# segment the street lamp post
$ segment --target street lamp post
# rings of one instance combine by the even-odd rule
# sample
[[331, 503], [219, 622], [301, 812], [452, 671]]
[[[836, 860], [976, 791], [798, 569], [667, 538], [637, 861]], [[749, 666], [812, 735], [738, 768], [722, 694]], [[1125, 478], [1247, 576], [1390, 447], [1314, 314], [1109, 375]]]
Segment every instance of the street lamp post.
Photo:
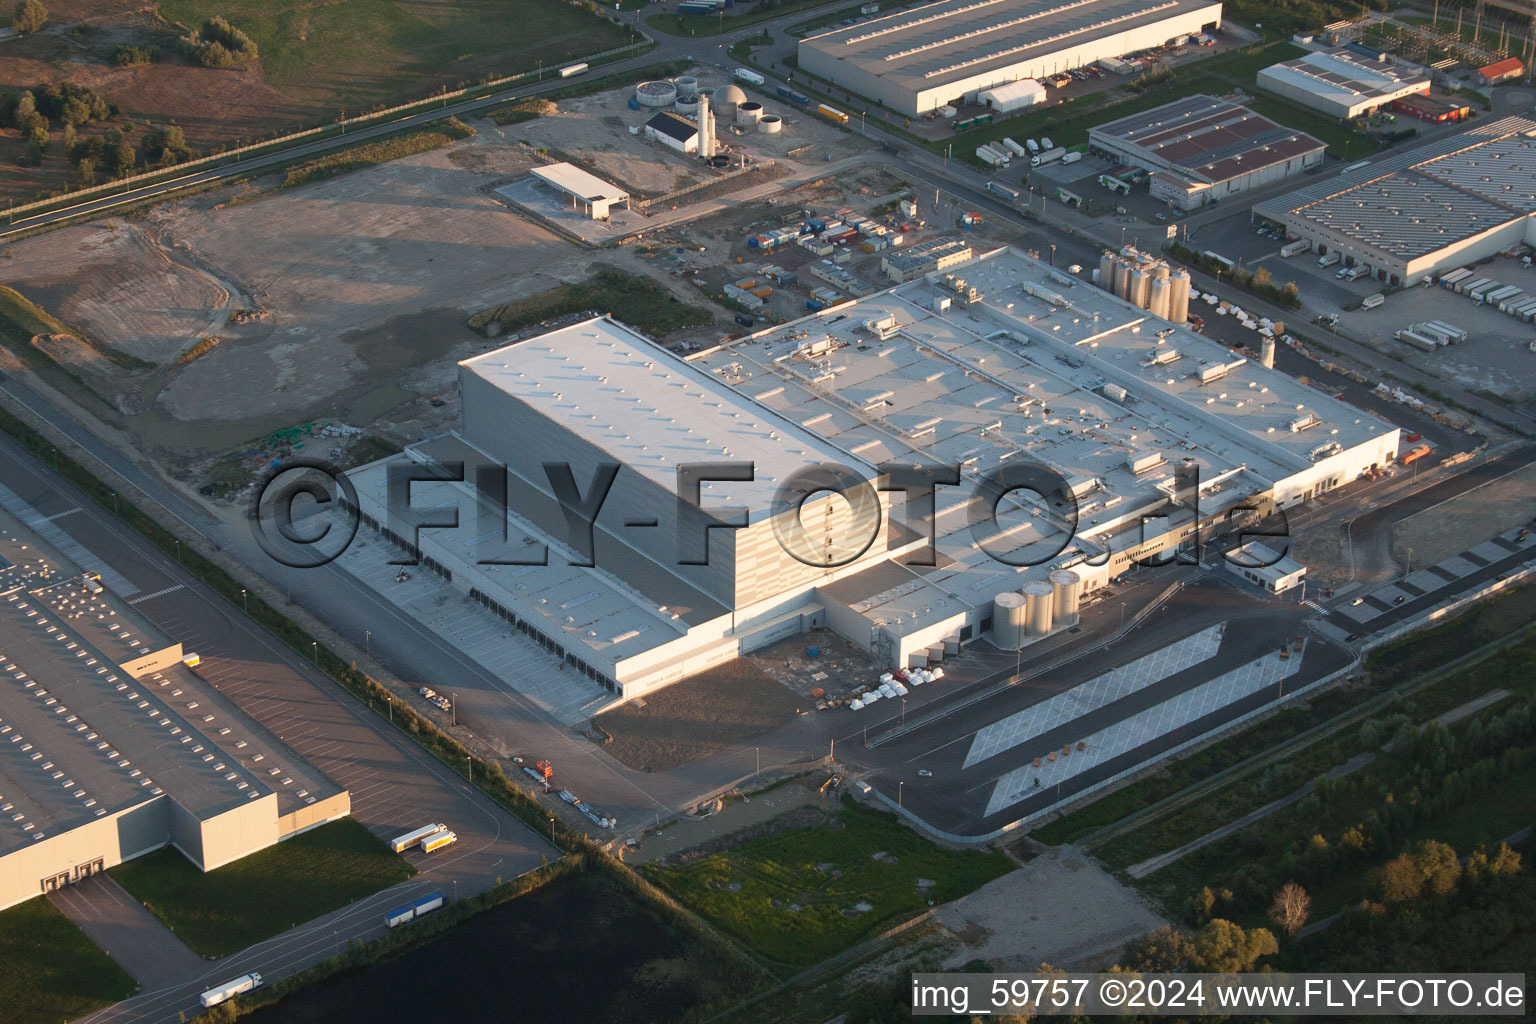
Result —
[[318, 645], [317, 641], [312, 641], [312, 659], [314, 664], [318, 667]]
[[902, 808], [903, 804], [903, 797], [904, 781], [898, 781], [898, 809]]
[[451, 719], [452, 725], [456, 726], [457, 722], [456, 718], [457, 702], [456, 693], [450, 692], [450, 701]]
[[242, 599], [243, 611], [248, 612], [248, 593], [246, 589], [242, 587]]
[[755, 782], [760, 774], [760, 748], [754, 747], [755, 763], [754, 780]]
[[365, 630], [365, 656], [371, 659], [371, 630]]
[[393, 700], [391, 696], [386, 696], [386, 700], [388, 709], [388, 715], [390, 723], [392, 724], [392, 708]]

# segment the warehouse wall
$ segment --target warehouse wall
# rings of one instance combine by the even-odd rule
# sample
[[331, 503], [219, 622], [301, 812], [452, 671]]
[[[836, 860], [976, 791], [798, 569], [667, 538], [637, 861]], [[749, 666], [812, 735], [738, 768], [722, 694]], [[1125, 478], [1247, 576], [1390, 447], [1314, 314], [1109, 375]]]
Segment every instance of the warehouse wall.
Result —
[[66, 876], [73, 882], [80, 873], [89, 873], [93, 862], [99, 858], [103, 870], [166, 845], [169, 837], [169, 798], [159, 797], [134, 807], [90, 821], [78, 827], [30, 844], [0, 858], [0, 910], [42, 894], [44, 879]]
[[204, 871], [210, 871], [275, 844], [279, 840], [277, 806], [277, 794], [269, 792], [256, 800], [240, 800], [239, 804], [222, 813], [205, 818], [199, 825], [201, 836], [201, 859], [198, 866]]

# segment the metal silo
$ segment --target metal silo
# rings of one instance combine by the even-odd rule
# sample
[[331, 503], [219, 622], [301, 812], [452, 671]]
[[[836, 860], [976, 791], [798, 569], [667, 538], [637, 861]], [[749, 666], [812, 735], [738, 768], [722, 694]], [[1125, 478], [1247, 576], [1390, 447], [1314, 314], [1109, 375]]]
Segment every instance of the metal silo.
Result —
[[1105, 290], [1113, 292], [1116, 279], [1116, 261], [1114, 253], [1110, 250], [1106, 249], [1100, 257], [1098, 283]]
[[1170, 282], [1165, 278], [1160, 279], [1155, 277], [1151, 282], [1148, 309], [1153, 316], [1169, 319], [1171, 288]]
[[1170, 281], [1171, 285], [1169, 319], [1177, 324], [1183, 324], [1189, 320], [1189, 305], [1191, 286], [1191, 276], [1187, 269], [1180, 267], [1171, 274]]
[[1053, 617], [1053, 589], [1050, 583], [1043, 581], [1034, 581], [1022, 588], [1026, 604], [1026, 636], [1033, 638], [1043, 637], [1051, 631]]
[[1053, 590], [1053, 616], [1056, 626], [1074, 626], [1078, 624], [1081, 580], [1077, 573], [1069, 569], [1062, 569], [1051, 572], [1050, 579]]
[[1131, 271], [1128, 286], [1128, 294], [1124, 297], [1133, 304], [1143, 309], [1147, 309], [1150, 301], [1150, 292], [1151, 276], [1146, 270], [1138, 267]]
[[1026, 601], [1023, 595], [1017, 592], [1006, 592], [997, 595], [994, 599], [992, 622], [992, 641], [998, 647], [1005, 650], [1018, 650], [1023, 644], [1025, 629]]
[[1273, 368], [1274, 364], [1276, 344], [1273, 334], [1262, 338], [1261, 343], [1261, 354], [1260, 359], [1261, 365], [1267, 368]]

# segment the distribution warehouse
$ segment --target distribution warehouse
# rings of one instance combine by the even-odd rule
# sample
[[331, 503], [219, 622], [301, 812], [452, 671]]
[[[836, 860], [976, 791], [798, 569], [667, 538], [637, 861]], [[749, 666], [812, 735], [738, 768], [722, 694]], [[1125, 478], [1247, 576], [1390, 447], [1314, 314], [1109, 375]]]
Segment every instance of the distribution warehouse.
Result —
[[1368, 114], [1401, 98], [1430, 91], [1430, 79], [1419, 71], [1400, 67], [1385, 59], [1374, 59], [1349, 51], [1316, 52], [1262, 69], [1257, 76], [1257, 86], [1337, 118], [1350, 119]]
[[1288, 234], [1308, 241], [1318, 253], [1339, 253], [1346, 265], [1366, 265], [1375, 277], [1391, 284], [1411, 284], [1523, 243], [1536, 245], [1536, 120], [1509, 116], [1416, 148], [1347, 168], [1343, 174], [1255, 205], [1254, 214], [1283, 225]]
[[197, 658], [162, 638], [101, 582], [101, 574], [72, 564], [18, 519], [0, 510], [0, 813], [0, 909], [57, 889], [153, 850], [172, 845], [206, 872], [350, 812], [350, 795], [300, 758], [196, 675]]
[[1127, 163], [1152, 171], [1151, 195], [1182, 209], [1191, 209], [1261, 185], [1265, 185], [1323, 164], [1326, 146], [1310, 135], [1282, 126], [1232, 102], [1199, 94], [1090, 129], [1090, 149], [1120, 163]]
[[1219, 28], [1223, 5], [1209, 0], [943, 0], [805, 38], [798, 45], [799, 68], [906, 114], [920, 115], [996, 86], [1025, 79], [1036, 79], [1163, 44], [1178, 37]]
[[[680, 360], [619, 323], [601, 317], [490, 352], [461, 363], [462, 430], [352, 472], [365, 521], [609, 692], [632, 697], [811, 626], [827, 625], [893, 666], [926, 663], [987, 632], [997, 596], [1046, 587], [1060, 600], [1054, 628], [1074, 625], [1077, 599], [1144, 559], [1196, 541], [1196, 525], [1207, 528], [1256, 503], [1291, 505], [1348, 483], [1397, 457], [1397, 428], [1014, 250], [1001, 249], [794, 322]], [[416, 530], [404, 509], [387, 510], [388, 472], [431, 460], [461, 464], [460, 480], [417, 484], [410, 506], [418, 512], [458, 507], [460, 528]], [[1043, 466], [1058, 474], [1043, 498], [999, 497], [989, 521], [981, 475]], [[932, 517], [890, 472], [916, 464], [961, 467], [956, 485], [941, 487]], [[591, 533], [553, 497], [563, 489], [569, 506], [608, 485]], [[487, 490], [477, 478], [483, 465], [510, 468], [511, 486]]]

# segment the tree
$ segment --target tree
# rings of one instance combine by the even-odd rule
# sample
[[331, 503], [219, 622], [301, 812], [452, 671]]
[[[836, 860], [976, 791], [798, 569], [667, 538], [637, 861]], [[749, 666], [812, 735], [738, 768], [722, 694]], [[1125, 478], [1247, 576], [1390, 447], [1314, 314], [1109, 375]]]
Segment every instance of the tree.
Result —
[[1194, 940], [1194, 953], [1191, 962], [1196, 969], [1216, 973], [1239, 973], [1249, 971], [1260, 957], [1278, 952], [1278, 944], [1271, 932], [1263, 928], [1244, 929], [1233, 922], [1218, 918], [1213, 919], [1200, 929]]
[[1271, 272], [1266, 268], [1261, 266], [1253, 272], [1252, 279], [1252, 283], [1257, 286], [1263, 286], [1269, 284], [1271, 280]]
[[14, 9], [10, 25], [20, 33], [24, 34], [36, 32], [44, 27], [48, 19], [48, 13], [44, 5], [38, 0], [19, 0]]
[[22, 127], [31, 118], [36, 115], [36, 104], [34, 94], [30, 91], [25, 91], [20, 94], [12, 113], [12, 121], [18, 127]]
[[1127, 967], [1136, 970], [1157, 973], [1171, 973], [1186, 969], [1193, 955], [1193, 947], [1185, 934], [1170, 926], [1165, 926], [1128, 943], [1124, 955]]
[[89, 186], [95, 184], [95, 161], [88, 157], [79, 162], [77, 166], [79, 183], [84, 186]]
[[1310, 910], [1310, 897], [1304, 888], [1293, 882], [1288, 882], [1277, 892], [1269, 912], [1269, 918], [1289, 936], [1294, 938], [1306, 923]]

